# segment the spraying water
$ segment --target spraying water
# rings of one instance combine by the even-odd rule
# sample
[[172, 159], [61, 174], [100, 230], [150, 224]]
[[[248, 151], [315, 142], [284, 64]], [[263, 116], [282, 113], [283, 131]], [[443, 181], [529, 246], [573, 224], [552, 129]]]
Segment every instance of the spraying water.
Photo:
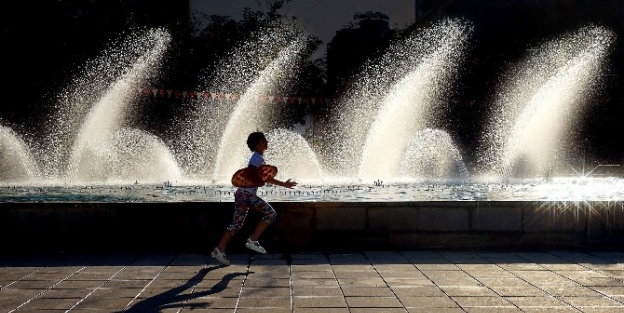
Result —
[[[106, 145], [111, 143], [119, 145], [126, 142], [117, 140], [109, 141], [101, 139], [107, 138], [119, 130], [128, 111], [128, 106], [132, 104], [136, 96], [136, 92], [145, 82], [148, 77], [153, 74], [153, 70], [159, 64], [171, 38], [166, 32], [156, 31], [148, 34], [146, 38], [145, 47], [147, 51], [143, 52], [125, 74], [113, 84], [89, 111], [79, 131], [72, 147], [68, 172], [68, 180], [91, 181], [95, 178], [97, 182], [103, 178], [98, 175], [108, 175], [113, 173], [105, 171], [97, 171], [103, 167], [96, 165], [103, 160], [96, 159], [101, 155], [101, 150], [116, 150], [118, 146]], [[143, 176], [138, 176], [133, 178], [147, 180], [150, 178]], [[162, 171], [168, 169], [152, 168], [151, 171]], [[130, 158], [138, 157], [128, 153], [125, 157]], [[156, 149], [153, 153], [158, 153], [160, 149]], [[148, 136], [142, 137], [146, 139], [152, 139]], [[127, 163], [141, 162], [138, 160]], [[117, 179], [122, 177], [111, 176]], [[178, 177], [170, 177], [174, 179]]]
[[[267, 160], [279, 166], [282, 179], [292, 178], [300, 182], [325, 184], [337, 182], [341, 179], [374, 181], [381, 178], [386, 182], [420, 179], [470, 178], [460, 153], [446, 131], [431, 128], [452, 92], [450, 87], [464, 53], [471, 26], [459, 20], [445, 20], [396, 44], [379, 60], [366, 66], [353, 87], [341, 98], [335, 118], [324, 124], [325, 132], [320, 151], [314, 151], [301, 135], [282, 129], [271, 129], [270, 121], [275, 103], [263, 100], [266, 95], [281, 93], [292, 80], [306, 42], [303, 38], [262, 36], [259, 43], [250, 44], [234, 51], [204, 90], [238, 90], [242, 96], [236, 101], [224, 101], [208, 108], [200, 102], [181, 133], [184, 146], [173, 154], [160, 138], [127, 125], [137, 93], [155, 73], [170, 39], [167, 33], [157, 31], [131, 36], [121, 49], [111, 48], [101, 60], [89, 64], [73, 85], [57, 99], [58, 115], [51, 119], [49, 141], [31, 157], [28, 147], [8, 128], [0, 127], [0, 156], [4, 157], [0, 169], [1, 180], [39, 180], [38, 159], [44, 178], [58, 178], [70, 183], [88, 182], [114, 184], [138, 181], [142, 183], [161, 183], [165, 181], [189, 182], [193, 175], [218, 184], [226, 182], [237, 168], [244, 166], [250, 153], [245, 144], [246, 137], [251, 131], [265, 130], [271, 146], [267, 153]], [[501, 88], [485, 136], [485, 157], [479, 161], [486, 169], [498, 174], [510, 175], [518, 171], [520, 160], [530, 162], [530, 171], [541, 172], [550, 165], [560, 149], [569, 143], [568, 134], [581, 113], [583, 100], [597, 84], [604, 58], [614, 37], [612, 33], [600, 27], [587, 27], [574, 34], [564, 36], [532, 51], [526, 61], [517, 65]], [[186, 174], [176, 163], [182, 159]]]
[[266, 125], [268, 109], [266, 103], [258, 102], [258, 96], [264, 94], [273, 89], [275, 84], [283, 84], [284, 73], [289, 73], [298, 63], [301, 57], [299, 53], [305, 46], [305, 42], [301, 40], [293, 43], [280, 52], [277, 58], [266, 68], [262, 71], [258, 79], [247, 89], [238, 102], [228, 121], [220, 142], [214, 168], [214, 180], [219, 181], [226, 181], [235, 170], [246, 165], [248, 154], [248, 149], [245, 144], [248, 134], [261, 129]]
[[481, 159], [486, 168], [481, 170], [488, 175], [517, 176], [543, 175], [551, 169], [558, 154], [566, 153], [561, 149], [571, 146], [570, 142], [576, 125], [582, 116], [584, 100], [589, 96], [598, 82], [605, 57], [614, 38], [614, 33], [600, 27], [585, 27], [575, 33], [566, 35], [542, 45], [535, 50], [508, 75], [509, 79], [500, 89], [495, 104], [497, 109], [491, 116], [484, 138], [486, 154]]
[[265, 153], [265, 158], [267, 162], [278, 167], [278, 177], [283, 180], [292, 179], [296, 181], [301, 178], [305, 179], [306, 183], [315, 184], [313, 183], [321, 184], [324, 176], [322, 169], [315, 152], [311, 148], [307, 142], [301, 135], [285, 129], [276, 129], [268, 132], [266, 136], [269, 143], [269, 148]]
[[288, 24], [261, 30], [236, 47], [215, 66], [215, 70], [207, 74], [204, 90], [234, 90], [236, 98], [227, 95], [232, 101], [214, 101], [209, 105], [199, 102], [189, 120], [183, 121], [182, 132], [178, 140], [181, 144], [178, 158], [192, 178], [200, 181], [227, 182], [234, 171], [246, 163], [248, 155], [248, 149], [245, 144], [247, 135], [254, 131], [269, 129], [273, 108], [278, 104], [272, 103], [271, 99], [264, 99], [271, 94], [279, 94], [288, 88], [296, 79], [297, 70], [302, 57], [302, 53], [306, 47], [307, 36], [295, 25]]
[[356, 83], [342, 99], [335, 123], [336, 128], [329, 136], [331, 141], [330, 164], [339, 175], [348, 176], [371, 181], [375, 179], [393, 180], [398, 178], [398, 167], [409, 139], [419, 130], [426, 127], [435, 118], [434, 114], [439, 104], [449, 93], [453, 75], [457, 73], [462, 56], [467, 46], [467, 39], [471, 31], [471, 24], [457, 20], [444, 20], [393, 45], [387, 53], [377, 62], [368, 66]]
[[113, 133], [109, 133], [97, 140], [89, 140], [84, 143], [82, 158], [89, 160], [88, 166], [78, 166], [77, 175], [83, 181], [95, 182], [109, 184], [120, 184], [132, 182], [151, 183], [161, 183], [167, 181], [173, 181], [182, 178], [182, 173], [175, 161], [175, 157], [159, 138], [147, 132], [138, 129], [122, 128]]
[[439, 129], [425, 129], [420, 131], [410, 139], [400, 164], [399, 169], [399, 175], [407, 180], [415, 178], [422, 180], [428, 180], [433, 179], [442, 180], [453, 178], [460, 180], [465, 180], [469, 178], [469, 173], [462, 159], [462, 155], [447, 132]]
[[[70, 157], [74, 144], [90, 110], [99, 101], [130, 67], [151, 49], [161, 49], [162, 44], [170, 39], [168, 34], [159, 30], [148, 30], [150, 31], [132, 33], [114, 42], [96, 58], [84, 65], [76, 75], [74, 80], [63, 90], [58, 93], [55, 103], [56, 114], [49, 119], [45, 126], [48, 135], [42, 140], [41, 148], [37, 150], [37, 156], [43, 164], [42, 169], [46, 178], [51, 179], [57, 179], [67, 174], [67, 170], [70, 166]], [[127, 96], [135, 94], [133, 89]], [[159, 68], [152, 63], [153, 69]]]
[[[112, 166], [101, 167], [103, 161], [96, 157], [109, 155], [106, 151], [120, 148], [109, 144], [123, 144], [123, 141], [111, 141], [106, 138], [113, 138], [115, 133], [120, 129], [136, 101], [137, 90], [143, 87], [146, 81], [157, 73], [158, 66], [171, 39], [169, 34], [160, 30], [150, 30], [143, 33], [135, 33], [128, 36], [118, 44], [114, 44], [98, 58], [86, 65], [82, 72], [66, 91], [61, 93], [57, 102], [58, 112], [48, 138], [48, 157], [43, 158], [46, 176], [50, 178], [62, 178], [66, 182], [103, 181], [121, 178], [112, 176], [115, 172], [101, 170]], [[143, 179], [147, 177], [139, 176], [131, 179]], [[128, 164], [139, 162], [126, 160]], [[159, 168], [152, 168], [153, 171], [163, 170]], [[132, 154], [125, 157], [133, 158]]]
[[8, 182], [22, 182], [40, 178], [38, 166], [31, 152], [25, 143], [14, 131], [7, 127], [0, 125], [0, 180]]

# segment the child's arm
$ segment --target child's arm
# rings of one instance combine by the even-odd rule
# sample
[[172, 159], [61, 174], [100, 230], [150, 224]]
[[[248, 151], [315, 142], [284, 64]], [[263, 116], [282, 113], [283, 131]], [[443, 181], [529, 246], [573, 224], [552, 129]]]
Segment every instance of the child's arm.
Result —
[[287, 188], [291, 188], [297, 185], [297, 182], [292, 181], [289, 179], [285, 181], [281, 181], [273, 178], [266, 181], [269, 183]]

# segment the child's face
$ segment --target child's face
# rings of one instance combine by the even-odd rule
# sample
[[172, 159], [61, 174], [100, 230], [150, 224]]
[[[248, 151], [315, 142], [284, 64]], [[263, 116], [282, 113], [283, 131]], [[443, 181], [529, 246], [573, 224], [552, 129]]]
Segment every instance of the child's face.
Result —
[[266, 138], [264, 137], [260, 139], [260, 140], [256, 146], [256, 151], [260, 153], [261, 154], [263, 154], [265, 150], [266, 150], [268, 146], [268, 142]]

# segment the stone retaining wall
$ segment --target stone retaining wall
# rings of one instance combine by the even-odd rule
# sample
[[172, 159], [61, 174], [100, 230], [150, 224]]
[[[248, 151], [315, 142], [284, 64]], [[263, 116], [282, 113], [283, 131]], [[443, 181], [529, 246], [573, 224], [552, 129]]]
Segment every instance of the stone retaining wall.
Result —
[[[439, 248], [622, 248], [624, 243], [624, 202], [539, 202], [433, 201], [429, 202], [271, 202], [278, 213], [278, 218], [260, 240], [272, 252], [380, 250]], [[233, 202], [208, 203], [0, 203], [0, 225], [5, 236], [4, 251], [79, 250], [163, 250], [206, 253], [215, 245], [231, 218]], [[228, 247], [228, 251], [243, 251], [244, 241], [260, 218], [255, 212], [249, 215], [245, 226]]]

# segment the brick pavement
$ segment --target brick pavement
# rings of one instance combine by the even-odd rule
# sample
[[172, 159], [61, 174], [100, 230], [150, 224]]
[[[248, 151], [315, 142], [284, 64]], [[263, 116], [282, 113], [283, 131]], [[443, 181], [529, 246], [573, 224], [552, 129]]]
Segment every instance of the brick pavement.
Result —
[[584, 312], [593, 313], [624, 312], [624, 252], [602, 251], [489, 251], [424, 250], [420, 251], [374, 251], [347, 253], [315, 253], [254, 255], [250, 254], [230, 254], [233, 265], [226, 267], [218, 266], [208, 255], [181, 253], [61, 253], [0, 255], [0, 312], [298, 312], [325, 312], [329, 313], [356, 312], [449, 312]]

